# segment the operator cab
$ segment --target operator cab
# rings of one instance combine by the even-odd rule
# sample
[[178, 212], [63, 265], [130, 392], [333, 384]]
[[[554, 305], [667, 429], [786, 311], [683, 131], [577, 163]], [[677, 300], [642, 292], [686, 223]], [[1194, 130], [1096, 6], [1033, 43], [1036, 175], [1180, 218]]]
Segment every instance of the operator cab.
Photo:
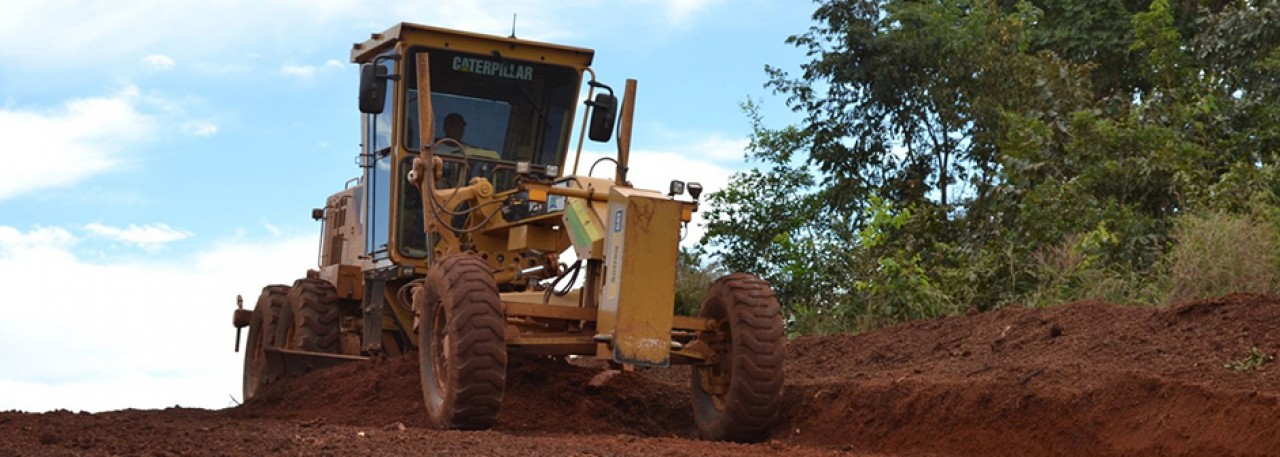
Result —
[[443, 174], [435, 183], [436, 189], [466, 186], [473, 177], [487, 178], [498, 193], [515, 190], [518, 163], [529, 163], [531, 175], [560, 177], [570, 142], [580, 83], [592, 60], [593, 50], [471, 33], [403, 23], [354, 46], [351, 61], [361, 64], [360, 108], [364, 115], [363, 181], [367, 191], [367, 252], [373, 260], [387, 259], [396, 264], [424, 262], [427, 252], [420, 192], [407, 180], [414, 159], [423, 152], [416, 60], [422, 52], [428, 55], [434, 131], [428, 136], [434, 155], [443, 161]]
[[[409, 62], [415, 61], [417, 53], [426, 51], [430, 55], [432, 106], [435, 112], [436, 130], [430, 137], [437, 139], [436, 151], [446, 163], [445, 178], [439, 187], [454, 187], [465, 184], [467, 178], [478, 176], [488, 178], [499, 192], [513, 188], [516, 162], [530, 162], [535, 173], [545, 174], [547, 166], [558, 167], [567, 149], [580, 76], [574, 68], [508, 60], [496, 49], [491, 56], [414, 47], [409, 50]], [[404, 140], [407, 150], [421, 151], [416, 66], [407, 66], [405, 80], [406, 86]], [[448, 129], [459, 124], [464, 133], [461, 138], [451, 138]], [[463, 153], [471, 166], [469, 170], [463, 168]]]

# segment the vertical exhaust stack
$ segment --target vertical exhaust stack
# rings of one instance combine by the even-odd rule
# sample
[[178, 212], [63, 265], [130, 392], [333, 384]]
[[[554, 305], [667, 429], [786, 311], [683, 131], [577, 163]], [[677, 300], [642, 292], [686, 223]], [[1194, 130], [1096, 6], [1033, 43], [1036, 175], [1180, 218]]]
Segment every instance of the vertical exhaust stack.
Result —
[[626, 82], [620, 116], [620, 126], [618, 136], [618, 163], [615, 181], [617, 186], [629, 187], [626, 180], [626, 176], [629, 165], [629, 156], [632, 133], [632, 126], [636, 96], [637, 81], [629, 78]]

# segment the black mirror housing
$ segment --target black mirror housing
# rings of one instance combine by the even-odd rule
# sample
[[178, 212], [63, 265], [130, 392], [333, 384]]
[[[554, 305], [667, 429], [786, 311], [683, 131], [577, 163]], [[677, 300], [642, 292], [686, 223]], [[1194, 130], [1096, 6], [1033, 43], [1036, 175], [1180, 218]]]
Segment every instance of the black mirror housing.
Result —
[[587, 103], [591, 108], [589, 139], [598, 142], [606, 142], [610, 140], [616, 123], [617, 105], [617, 98], [610, 94], [601, 93], [596, 95], [594, 100]]
[[359, 108], [362, 113], [369, 114], [379, 114], [383, 111], [386, 99], [386, 91], [387, 71], [384, 66], [367, 63], [361, 66], [359, 90]]

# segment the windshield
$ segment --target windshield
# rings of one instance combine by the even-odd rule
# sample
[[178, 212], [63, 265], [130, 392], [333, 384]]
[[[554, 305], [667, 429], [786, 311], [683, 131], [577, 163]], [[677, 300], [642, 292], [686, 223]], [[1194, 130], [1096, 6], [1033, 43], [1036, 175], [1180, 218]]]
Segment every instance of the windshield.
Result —
[[[535, 167], [559, 164], [568, 145], [574, 105], [578, 90], [579, 74], [574, 68], [509, 60], [496, 55], [478, 55], [439, 50], [414, 49], [407, 61], [415, 63], [417, 52], [430, 52], [432, 105], [436, 127], [432, 138], [450, 137], [462, 144], [469, 157], [503, 162], [530, 161]], [[405, 148], [420, 151], [416, 65], [406, 65], [406, 103]], [[449, 153], [450, 149], [443, 144], [436, 152]]]

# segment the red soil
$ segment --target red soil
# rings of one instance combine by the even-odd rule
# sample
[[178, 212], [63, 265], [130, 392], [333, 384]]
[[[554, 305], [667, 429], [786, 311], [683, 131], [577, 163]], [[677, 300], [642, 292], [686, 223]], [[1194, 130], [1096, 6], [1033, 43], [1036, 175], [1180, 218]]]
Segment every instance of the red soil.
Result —
[[1089, 301], [1045, 309], [1009, 308], [994, 312], [911, 323], [854, 336], [803, 337], [788, 342], [786, 403], [770, 442], [750, 446], [696, 440], [689, 402], [687, 368], [624, 372], [597, 388], [588, 383], [600, 368], [548, 359], [513, 358], [502, 412], [493, 430], [484, 432], [435, 431], [426, 426], [415, 358], [354, 363], [278, 382], [243, 406], [222, 410], [119, 411], [97, 414], [0, 412], [0, 455], [241, 455], [264, 454], [337, 455], [357, 454], [604, 455], [971, 455], [978, 456], [1079, 455], [1278, 455], [1280, 440], [1280, 370], [1274, 361], [1246, 371], [1225, 366], [1249, 358], [1252, 348], [1274, 357], [1280, 350], [1280, 297], [1238, 295], [1160, 308], [1136, 308]]

